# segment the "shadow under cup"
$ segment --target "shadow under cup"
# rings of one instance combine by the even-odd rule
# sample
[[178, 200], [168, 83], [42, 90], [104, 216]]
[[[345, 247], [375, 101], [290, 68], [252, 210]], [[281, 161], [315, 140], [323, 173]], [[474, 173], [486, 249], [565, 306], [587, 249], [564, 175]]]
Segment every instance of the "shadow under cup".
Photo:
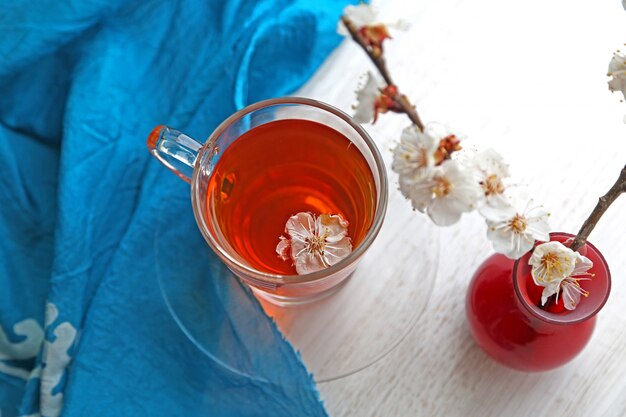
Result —
[[[266, 300], [279, 305], [299, 304], [314, 301], [333, 293], [353, 272], [359, 260], [374, 240], [382, 225], [387, 203], [388, 187], [385, 167], [377, 147], [362, 127], [341, 111], [318, 101], [301, 98], [280, 98], [259, 102], [243, 109], [225, 120], [211, 135], [201, 150], [194, 168], [192, 182], [192, 204], [197, 223], [206, 241], [233, 273], [249, 285], [256, 294]], [[280, 120], [302, 120], [316, 122], [332, 129], [350, 141], [349, 146], [355, 146], [367, 163], [374, 185], [373, 189], [359, 190], [371, 200], [366, 229], [349, 256], [334, 265], [320, 271], [303, 275], [284, 275], [266, 272], [257, 269], [237, 251], [220, 225], [216, 205], [218, 197], [209, 185], [212, 176], [220, 169], [219, 161], [231, 145], [243, 135], [255, 128]], [[353, 204], [363, 204], [353, 198], [345, 198]], [[361, 207], [348, 207], [347, 211], [357, 212]], [[345, 175], [359, 175], [357, 173], [345, 171]], [[353, 187], [359, 182], [355, 180], [349, 182]]]

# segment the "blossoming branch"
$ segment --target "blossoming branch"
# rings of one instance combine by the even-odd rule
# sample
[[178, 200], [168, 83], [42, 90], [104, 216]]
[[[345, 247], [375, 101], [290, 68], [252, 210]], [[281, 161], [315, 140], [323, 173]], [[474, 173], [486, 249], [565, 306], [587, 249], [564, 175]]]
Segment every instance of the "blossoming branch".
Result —
[[[487, 236], [493, 243], [494, 250], [516, 260], [529, 251], [534, 250], [529, 262], [532, 267], [532, 276], [536, 285], [544, 288], [541, 301], [544, 306], [552, 296], [557, 302], [561, 294], [564, 308], [574, 310], [582, 297], [589, 293], [580, 286], [580, 281], [591, 279], [593, 263], [578, 252], [602, 215], [620, 194], [626, 193], [626, 165], [611, 189], [602, 197], [568, 248], [559, 242], [549, 242], [548, 213], [532, 201], [521, 201], [510, 195], [509, 167], [498, 153], [491, 149], [457, 158], [458, 153], [461, 149], [460, 138], [440, 125], [432, 123], [424, 125], [415, 108], [394, 82], [386, 65], [383, 42], [391, 38], [388, 27], [404, 28], [402, 24], [389, 25], [378, 21], [376, 12], [370, 5], [347, 6], [338, 28], [339, 33], [350, 36], [367, 54], [383, 79], [380, 83], [374, 74], [368, 72], [366, 81], [357, 93], [357, 104], [354, 119], [360, 123], [376, 122], [380, 114], [391, 112], [406, 114], [413, 124], [403, 130], [399, 142], [393, 151], [394, 156], [392, 170], [398, 174], [399, 189], [416, 210], [427, 213], [435, 224], [444, 226], [456, 223], [463, 213], [476, 209], [484, 217], [488, 227]], [[609, 87], [610, 91], [621, 91], [626, 100], [626, 55], [617, 50], [608, 67]], [[535, 246], [536, 241], [547, 242]]]
[[384, 42], [391, 38], [388, 27], [402, 29], [407, 26], [399, 23], [389, 25], [378, 21], [376, 11], [370, 5], [347, 6], [338, 28], [339, 33], [348, 34], [366, 53], [384, 80], [380, 83], [374, 74], [368, 72], [366, 82], [357, 93], [358, 104], [353, 118], [360, 123], [376, 122], [380, 114], [391, 112], [406, 114], [413, 124], [403, 130], [399, 144], [395, 147], [392, 169], [397, 173], [400, 191], [411, 203], [414, 209], [427, 214], [435, 224], [444, 226], [456, 223], [464, 213], [476, 210], [485, 218], [488, 228], [487, 236], [493, 243], [495, 250], [511, 258], [519, 258], [533, 247], [535, 240], [549, 240], [548, 213], [531, 201], [518, 201], [508, 192], [510, 187], [508, 166], [500, 154], [491, 148], [473, 155], [466, 152], [463, 158], [456, 158], [461, 150], [461, 137], [436, 123], [424, 124], [413, 105], [394, 82], [387, 67], [384, 55]]
[[[388, 31], [388, 25], [402, 29], [406, 29], [406, 25], [400, 22], [393, 24], [388, 24], [376, 21], [377, 15], [376, 11], [368, 5], [363, 4], [356, 6], [346, 6], [345, 13], [341, 18], [341, 23], [338, 29], [339, 33], [344, 35], [349, 34], [352, 38], [368, 55], [385, 81], [386, 85], [380, 91], [372, 105], [366, 107], [372, 110], [371, 117], [362, 117], [360, 122], [358, 115], [355, 120], [360, 123], [365, 123], [371, 119], [376, 120], [378, 113], [384, 113], [388, 111], [406, 114], [419, 130], [423, 130], [424, 126], [414, 107], [405, 95], [401, 94], [388, 71], [383, 53], [383, 41], [391, 38]], [[368, 81], [368, 91], [378, 88], [374, 79], [370, 74]], [[368, 95], [363, 99], [368, 99], [372, 95]]]

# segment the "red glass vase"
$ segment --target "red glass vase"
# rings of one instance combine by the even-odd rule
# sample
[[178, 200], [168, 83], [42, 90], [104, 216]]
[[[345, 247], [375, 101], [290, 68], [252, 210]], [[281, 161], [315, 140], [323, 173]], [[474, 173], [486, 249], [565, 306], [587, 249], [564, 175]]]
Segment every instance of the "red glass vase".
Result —
[[[591, 337], [595, 325], [596, 315], [606, 302], [611, 288], [610, 271], [602, 254], [592, 244], [588, 243], [578, 251], [593, 262], [593, 267], [588, 271], [594, 275], [591, 280], [580, 281], [581, 287], [589, 292], [589, 297], [582, 297], [578, 307], [572, 311], [566, 310], [562, 305], [551, 300], [545, 306], [541, 306], [541, 295], [543, 288], [536, 285], [533, 281], [528, 263], [530, 252], [515, 262], [500, 254], [493, 254], [479, 266], [469, 286], [466, 303], [466, 312], [471, 333], [479, 346], [492, 358], [509, 367], [524, 371], [545, 371], [562, 365], [574, 358], [585, 346]], [[565, 242], [574, 236], [566, 233], [550, 233], [551, 241]]]

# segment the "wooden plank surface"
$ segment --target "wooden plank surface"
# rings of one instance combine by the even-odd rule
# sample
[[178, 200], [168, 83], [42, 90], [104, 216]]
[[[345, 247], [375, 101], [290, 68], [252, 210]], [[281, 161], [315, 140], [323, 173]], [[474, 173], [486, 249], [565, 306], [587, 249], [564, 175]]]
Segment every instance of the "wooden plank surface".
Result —
[[[466, 135], [465, 146], [494, 147], [504, 155], [520, 183], [528, 185], [529, 193], [552, 212], [552, 230], [576, 232], [600, 195], [608, 189], [626, 162], [626, 126], [622, 122], [626, 109], [618, 94], [608, 93], [605, 74], [613, 51], [626, 43], [626, 13], [618, 0], [586, 2], [531, 0], [519, 3], [494, 0], [387, 0], [374, 3], [388, 22], [402, 17], [413, 25], [408, 32], [394, 34], [395, 39], [386, 47], [391, 71], [403, 91], [413, 100], [424, 120], [441, 122]], [[584, 352], [567, 366], [547, 373], [529, 374], [513, 371], [492, 362], [474, 343], [465, 324], [464, 305], [466, 288], [476, 267], [491, 253], [483, 219], [477, 214], [466, 215], [458, 224], [441, 230], [442, 253], [434, 292], [417, 327], [397, 349], [371, 367], [352, 376], [318, 385], [331, 416], [626, 416], [626, 197], [622, 197], [606, 214], [589, 239], [603, 252], [612, 270], [613, 288], [609, 301], [600, 315], [594, 336]], [[372, 66], [354, 44], [344, 42], [299, 94], [323, 100], [349, 111], [357, 78]], [[386, 115], [369, 130], [384, 153], [393, 145], [407, 121], [402, 115]]]

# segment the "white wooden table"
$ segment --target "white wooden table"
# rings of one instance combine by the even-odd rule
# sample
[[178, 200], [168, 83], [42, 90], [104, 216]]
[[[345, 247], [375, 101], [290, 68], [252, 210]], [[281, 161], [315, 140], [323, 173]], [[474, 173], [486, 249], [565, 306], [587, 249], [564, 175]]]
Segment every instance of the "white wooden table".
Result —
[[[466, 134], [465, 146], [494, 147], [508, 159], [516, 179], [529, 185], [532, 195], [552, 212], [552, 229], [576, 233], [598, 198], [611, 186], [626, 161], [626, 126], [622, 122], [626, 105], [607, 89], [605, 73], [613, 51], [626, 43], [626, 14], [619, 0], [577, 2], [561, 0], [527, 0], [521, 3], [496, 0], [390, 0], [374, 2], [387, 22], [402, 18], [413, 24], [409, 32], [394, 34], [395, 39], [386, 45], [390, 69], [401, 89], [412, 99], [425, 121], [438, 121]], [[442, 252], [435, 291], [420, 322], [403, 343], [380, 362], [350, 377], [318, 385], [331, 416], [626, 416], [626, 197], [622, 197], [606, 214], [589, 239], [604, 253], [613, 273], [613, 288], [609, 301], [600, 314], [595, 334], [587, 348], [572, 362], [558, 370], [539, 374], [526, 374], [510, 370], [493, 362], [476, 346], [467, 329], [464, 313], [465, 290], [474, 270], [491, 252], [483, 219], [477, 214], [466, 215], [458, 224], [441, 230]], [[299, 94], [317, 98], [349, 111], [357, 78], [372, 66], [357, 46], [346, 40]], [[403, 115], [385, 115], [369, 131], [385, 152], [408, 122]]]

